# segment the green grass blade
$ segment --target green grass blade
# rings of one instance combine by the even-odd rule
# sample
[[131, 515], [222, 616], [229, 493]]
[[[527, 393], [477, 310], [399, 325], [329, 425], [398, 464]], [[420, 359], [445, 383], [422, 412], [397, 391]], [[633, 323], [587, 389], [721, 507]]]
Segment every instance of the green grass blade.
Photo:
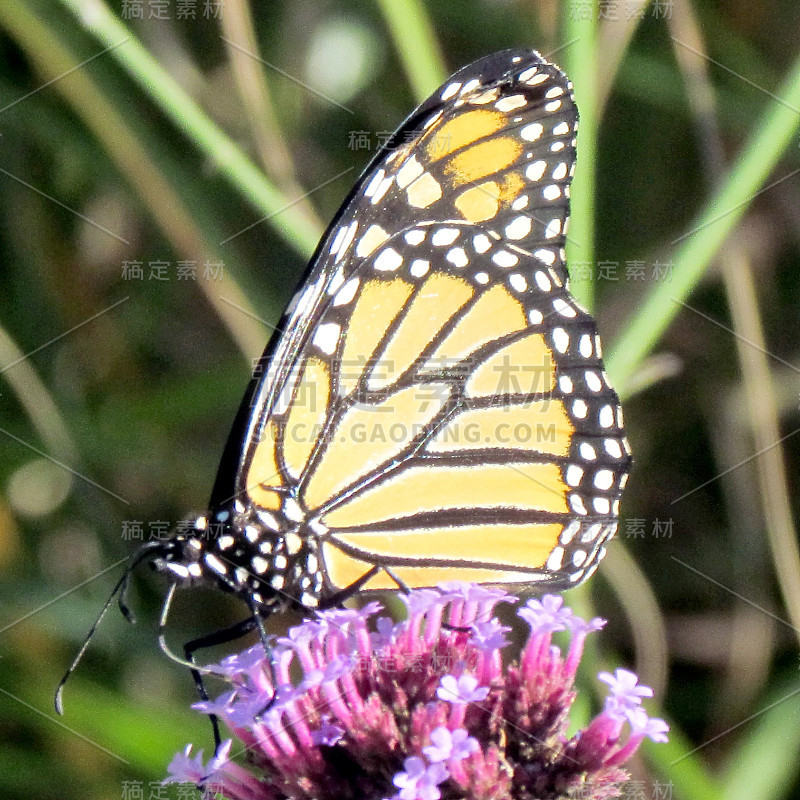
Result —
[[421, 102], [438, 86], [443, 83], [448, 74], [434, 29], [424, 4], [418, 0], [378, 0], [378, 5], [384, 17], [407, 75], [416, 99]]
[[749, 800], [780, 800], [789, 796], [789, 791], [797, 778], [797, 766], [800, 753], [800, 726], [796, 723], [800, 715], [800, 689], [786, 687], [754, 724], [753, 729], [729, 755], [729, 766], [723, 774], [723, 800], [738, 800], [745, 797]]
[[[580, 116], [578, 135], [578, 158], [571, 188], [570, 213], [567, 247], [567, 263], [573, 267], [570, 291], [582, 305], [591, 310], [594, 300], [595, 264], [595, 206], [597, 142], [596, 89], [597, 72], [596, 63], [597, 9], [593, 8], [589, 14], [578, 14], [572, 4], [564, 4], [564, 38], [566, 43], [561, 63], [573, 83]], [[559, 62], [559, 55], [555, 53], [555, 59]]]
[[107, 47], [111, 48], [110, 53], [131, 77], [178, 127], [183, 130], [253, 206], [259, 210], [282, 237], [305, 258], [310, 257], [322, 232], [294, 206], [296, 198], [288, 199], [275, 187], [225, 132], [218, 127], [170, 74], [166, 71], [133, 34], [113, 13], [102, 0], [93, 0], [90, 13], [82, 0], [61, 0], [68, 10]]
[[[722, 791], [716, 780], [709, 773], [701, 756], [697, 754], [692, 744], [674, 724], [670, 723], [669, 741], [665, 743], [654, 743], [647, 739], [643, 743], [640, 751], [658, 775], [662, 776], [659, 780], [661, 793], [657, 794], [655, 785], [646, 792], [648, 797], [680, 798], [680, 800], [722, 800]], [[749, 795], [741, 795], [739, 800], [744, 800]]]
[[765, 182], [783, 153], [790, 145], [800, 123], [800, 57], [791, 70], [788, 78], [753, 131], [731, 171], [718, 192], [708, 203], [691, 231], [676, 242], [679, 248], [673, 260], [672, 279], [655, 285], [636, 314], [613, 347], [607, 366], [618, 392], [625, 397], [629, 382], [642, 361], [650, 352], [710, 264], [722, 244], [758, 194], [788, 179], [799, 171], [788, 172], [766, 186]]
[[[191, 203], [193, 190], [182, 177], [171, 172], [171, 165], [166, 158], [156, 155], [155, 137], [148, 138], [134, 120], [128, 120], [106, 90], [85, 70], [71, 72], [80, 59], [65, 41], [69, 37], [35, 14], [28, 5], [17, 0], [6, 0], [0, 7], [0, 23], [48, 76], [71, 73], [69, 81], [59, 81], [56, 86], [137, 192], [177, 252], [189, 260], [224, 262], [229, 266], [218, 285], [213, 287], [203, 280], [197, 283], [243, 350], [250, 357], [259, 352], [264, 340], [263, 325], [238, 309], [249, 307], [248, 299], [233, 274], [242, 272], [235, 254], [222, 254], [216, 244], [222, 237], [210, 212], [200, 212], [201, 204]], [[224, 302], [218, 293], [220, 286], [224, 287], [223, 296], [232, 301], [233, 305]]]

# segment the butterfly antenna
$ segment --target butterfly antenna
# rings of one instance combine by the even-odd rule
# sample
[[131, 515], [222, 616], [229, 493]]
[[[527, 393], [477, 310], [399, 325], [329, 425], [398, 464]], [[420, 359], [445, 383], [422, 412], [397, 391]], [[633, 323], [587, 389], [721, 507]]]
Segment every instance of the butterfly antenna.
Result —
[[114, 599], [121, 590], [127, 579], [129, 567], [123, 576], [117, 582], [108, 598], [104, 604], [101, 611], [89, 630], [87, 635], [82, 645], [73, 659], [58, 685], [54, 698], [55, 709], [59, 715], [63, 715], [63, 690], [66, 683], [82, 659], [92, 639]]
[[[121, 584], [118, 594], [118, 606], [120, 611], [127, 621], [132, 624], [136, 624], [136, 619], [127, 602], [127, 595], [130, 584], [131, 569], [127, 569], [122, 577]], [[138, 563], [138, 559], [133, 565]]]
[[122, 575], [115, 585], [95, 621], [89, 630], [82, 645], [73, 659], [58, 685], [54, 699], [55, 709], [59, 715], [63, 715], [63, 691], [66, 683], [81, 661], [91, 641], [115, 598], [119, 596], [120, 609], [127, 620], [132, 623], [134, 619], [124, 600], [132, 572], [144, 558], [148, 557], [154, 549], [163, 549], [163, 544], [159, 542], [152, 542], [143, 546], [130, 562]]

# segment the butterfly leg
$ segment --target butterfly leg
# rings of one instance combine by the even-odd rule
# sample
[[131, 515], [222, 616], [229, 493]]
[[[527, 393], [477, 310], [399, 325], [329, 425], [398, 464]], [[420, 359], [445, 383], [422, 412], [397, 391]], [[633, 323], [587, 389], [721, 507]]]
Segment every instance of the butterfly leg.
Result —
[[395, 574], [392, 570], [387, 567], [382, 567], [383, 571], [397, 584], [398, 588], [402, 593], [406, 594], [410, 594], [410, 587]]
[[[257, 625], [255, 615], [250, 616], [233, 625], [187, 642], [183, 647], [186, 660], [190, 665], [190, 671], [199, 695], [204, 703], [210, 700], [204, 684], [200, 670], [195, 667], [194, 655], [198, 650], [230, 642], [242, 637], [253, 630]], [[216, 715], [209, 715], [212, 727], [216, 754], [221, 744], [221, 738], [218, 719]]]
[[384, 568], [377, 566], [373, 566], [370, 570], [355, 581], [349, 585], [321, 601], [318, 607], [320, 611], [338, 606], [357, 592], [373, 577]]

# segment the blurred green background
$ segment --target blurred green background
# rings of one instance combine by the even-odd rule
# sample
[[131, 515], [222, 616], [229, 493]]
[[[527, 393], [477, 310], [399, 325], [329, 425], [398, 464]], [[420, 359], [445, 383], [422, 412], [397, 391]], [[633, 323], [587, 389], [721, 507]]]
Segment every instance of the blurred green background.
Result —
[[[3, 0], [0, 4], [0, 486], [0, 790], [5, 798], [60, 800], [151, 796], [173, 753], [188, 741], [210, 748], [209, 725], [187, 708], [194, 698], [189, 676], [157, 651], [155, 626], [164, 584], [145, 570], [130, 593], [140, 624], [128, 626], [113, 608], [65, 695], [66, 717], [55, 718], [51, 693], [135, 545], [205, 505], [226, 435], [250, 372], [322, 229], [384, 136], [450, 72], [483, 55], [512, 46], [534, 47], [569, 72], [582, 114], [569, 253], [575, 294], [596, 312], [612, 380], [622, 393], [636, 465], [623, 504], [622, 530], [596, 577], [569, 599], [611, 619], [592, 657], [595, 667], [632, 666], [658, 693], [650, 708], [673, 724], [671, 745], [643, 748], [630, 798], [780, 800], [800, 793], [800, 680], [797, 657], [800, 587], [796, 528], [800, 441], [800, 275], [800, 5], [790, 0], [701, 2], [446, 0], [122, 0]], [[198, 590], [181, 597], [169, 639], [175, 644], [237, 618], [242, 609]]]

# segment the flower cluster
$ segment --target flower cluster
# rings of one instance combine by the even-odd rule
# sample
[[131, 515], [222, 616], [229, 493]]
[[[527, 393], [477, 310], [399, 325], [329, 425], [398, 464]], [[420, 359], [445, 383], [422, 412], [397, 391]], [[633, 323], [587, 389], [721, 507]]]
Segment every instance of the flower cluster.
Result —
[[[329, 610], [294, 628], [275, 643], [268, 663], [261, 644], [225, 659], [215, 668], [233, 687], [214, 701], [199, 703], [194, 707], [223, 719], [245, 750], [248, 769], [229, 760], [233, 740], [226, 741], [207, 764], [188, 747], [171, 762], [167, 782], [193, 782], [207, 793], [235, 800], [404, 800], [485, 800], [580, 797], [589, 800], [618, 797], [628, 776], [622, 767], [645, 737], [666, 742], [667, 723], [647, 715], [640, 702], [653, 692], [626, 669], [598, 675], [611, 688], [603, 710], [584, 730], [568, 737], [569, 712], [575, 698], [574, 679], [586, 636], [602, 627], [603, 619], [581, 620], [553, 594], [529, 601], [517, 613], [531, 628], [519, 660], [504, 667], [500, 656], [509, 630], [492, 615], [497, 604], [517, 601], [500, 590], [453, 582], [434, 590], [417, 590], [403, 597], [409, 617], [397, 625], [384, 616], [367, 625], [382, 607], [374, 602], [359, 610]], [[566, 654], [551, 641], [556, 630], [570, 633]], [[303, 673], [293, 681], [290, 672]]]

